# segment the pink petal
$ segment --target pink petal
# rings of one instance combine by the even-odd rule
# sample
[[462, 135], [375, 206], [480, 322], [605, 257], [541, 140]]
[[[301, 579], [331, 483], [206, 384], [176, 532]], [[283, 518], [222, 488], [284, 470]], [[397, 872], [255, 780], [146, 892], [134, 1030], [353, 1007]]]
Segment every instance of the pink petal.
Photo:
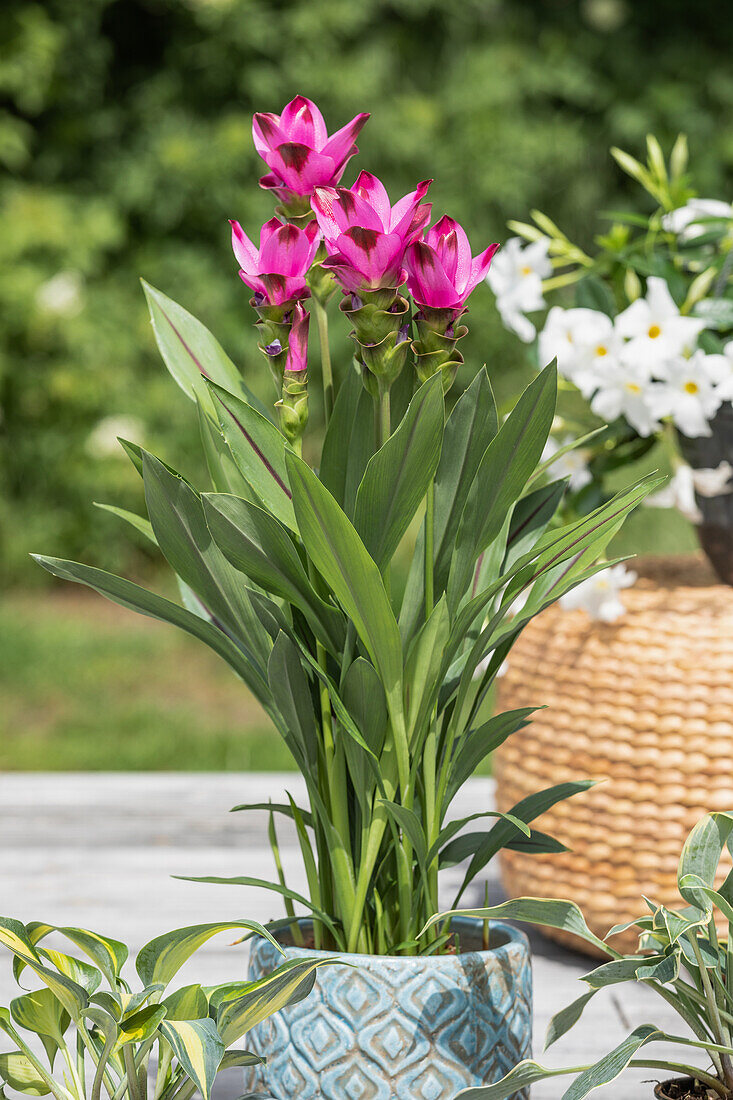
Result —
[[306, 298], [311, 294], [303, 276], [288, 276], [277, 273], [262, 273], [261, 281], [266, 297], [270, 304], [277, 305], [297, 299]]
[[[425, 196], [433, 180], [426, 180], [419, 183], [415, 191], [404, 196], [392, 207], [390, 225], [390, 230], [403, 233], [400, 225], [407, 218], [407, 225], [410, 220], [409, 215], [414, 211]], [[421, 229], [429, 218], [429, 213], [428, 218], [422, 222]]]
[[463, 291], [470, 277], [472, 260], [469, 240], [462, 226], [452, 218], [445, 215], [426, 234], [425, 242], [437, 250], [448, 276], [459, 291]]
[[423, 242], [415, 242], [409, 246], [405, 255], [405, 262], [408, 272], [408, 288], [418, 305], [433, 308], [449, 308], [459, 305], [459, 297], [454, 286], [447, 276], [435, 249]]
[[266, 160], [266, 153], [280, 144], [288, 140], [286, 135], [280, 127], [280, 119], [277, 115], [270, 113], [256, 113], [253, 118], [252, 131], [254, 144], [257, 152], [262, 158]]
[[306, 371], [307, 367], [308, 334], [310, 315], [303, 308], [299, 302], [295, 307], [293, 315], [293, 321], [289, 337], [286, 369], [292, 372]]
[[310, 195], [315, 187], [331, 184], [335, 170], [334, 163], [331, 159], [301, 143], [286, 142], [269, 152], [264, 159], [268, 165], [281, 179], [290, 190], [299, 195]]
[[358, 193], [354, 189], [338, 188], [338, 206], [334, 213], [342, 233], [354, 227], [359, 227], [373, 230], [380, 233], [386, 231], [379, 214], [367, 198]]
[[241, 268], [252, 275], [256, 273], [258, 265], [258, 254], [257, 250], [237, 221], [230, 221], [232, 232], [232, 247], [236, 258]]
[[357, 151], [354, 143], [357, 136], [370, 116], [367, 112], [358, 115], [347, 124], [332, 135], [323, 147], [321, 151], [332, 158], [337, 166], [341, 167], [352, 154]]
[[391, 206], [387, 191], [379, 179], [371, 173], [362, 170], [353, 186], [351, 191], [361, 197], [377, 214], [381, 223], [381, 229], [385, 232], [389, 232], [390, 224]]
[[280, 126], [287, 136], [284, 140], [306, 145], [316, 150], [321, 150], [328, 138], [326, 126], [322, 115], [318, 107], [310, 100], [303, 96], [299, 95], [285, 106], [280, 117]]
[[278, 217], [273, 217], [261, 226], [258, 263], [261, 263], [261, 254], [266, 243], [282, 228], [284, 223]]
[[336, 212], [339, 208], [338, 193], [335, 188], [327, 187], [317, 187], [311, 198], [311, 206], [315, 214], [318, 226], [327, 243], [336, 239], [340, 232], [339, 225], [336, 219]]
[[261, 249], [259, 261], [259, 274], [277, 274], [285, 276], [303, 276], [308, 267], [311, 254], [311, 242], [303, 231], [294, 225], [283, 225], [268, 238]]
[[355, 226], [339, 237], [337, 243], [339, 252], [343, 258], [364, 275], [366, 283], [370, 288], [386, 287], [395, 285], [399, 278], [404, 250], [403, 242], [397, 234], [386, 234], [374, 229]]
[[323, 267], [331, 270], [344, 290], [348, 292], [359, 293], [370, 288], [369, 287], [364, 275], [356, 269], [344, 258], [338, 252], [323, 261]]
[[239, 270], [239, 275], [243, 282], [255, 293], [259, 293], [263, 295], [263, 297], [267, 297], [267, 292], [262, 280], [260, 280], [258, 276], [250, 274], [243, 270]]
[[498, 243], [493, 243], [484, 252], [480, 254], [472, 260], [470, 275], [467, 281], [464, 292], [466, 298], [473, 290], [484, 278], [490, 266], [493, 256], [500, 247]]

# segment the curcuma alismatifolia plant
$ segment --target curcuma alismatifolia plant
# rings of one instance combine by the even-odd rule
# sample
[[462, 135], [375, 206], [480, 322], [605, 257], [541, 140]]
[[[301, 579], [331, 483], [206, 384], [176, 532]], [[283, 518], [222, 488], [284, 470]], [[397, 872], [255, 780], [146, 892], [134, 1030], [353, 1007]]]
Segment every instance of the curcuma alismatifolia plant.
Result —
[[[280, 1009], [305, 997], [313, 987], [318, 967], [331, 960], [289, 960], [258, 982], [234, 982], [212, 987], [191, 984], [170, 990], [170, 983], [193, 954], [217, 933], [229, 931], [273, 937], [261, 925], [247, 920], [191, 926], [166, 933], [143, 946], [135, 961], [139, 988], [132, 989], [123, 973], [129, 952], [123, 943], [84, 929], [0, 918], [0, 943], [12, 953], [15, 980], [35, 978], [39, 987], [24, 990], [5, 1008], [0, 1006], [0, 1031], [14, 1049], [0, 1053], [0, 1097], [5, 1097], [4, 1088], [31, 1096], [51, 1095], [57, 1100], [99, 1100], [103, 1093], [112, 1100], [188, 1100], [197, 1093], [208, 1100], [216, 1074], [222, 1069], [259, 1064], [257, 1055], [233, 1047], [254, 1025]], [[78, 954], [68, 954], [44, 942], [53, 934], [71, 943]]]
[[[501, 846], [546, 853], [560, 846], [529, 824], [539, 813], [587, 784], [565, 783], [523, 801], [507, 816], [490, 812], [448, 822], [449, 809], [460, 787], [492, 750], [528, 720], [530, 709], [491, 716], [487, 701], [496, 674], [525, 622], [592, 573], [605, 546], [650, 485], [635, 485], [581, 520], [560, 528], [553, 521], [565, 483], [541, 481], [548, 464], [540, 462], [556, 409], [556, 367], [546, 366], [500, 426], [487, 368], [481, 367], [457, 399], [450, 393], [461, 358], [467, 298], [488, 270], [495, 245], [474, 258], [462, 226], [444, 216], [429, 230], [428, 180], [393, 204], [380, 180], [363, 171], [350, 189], [337, 186], [364, 114], [329, 138], [317, 106], [299, 96], [278, 115], [255, 115], [254, 140], [271, 171], [260, 182], [276, 194], [278, 216], [263, 226], [258, 249], [235, 221], [232, 244], [256, 314], [261, 347], [276, 384], [276, 416], [255, 398], [215, 338], [182, 307], [146, 285], [155, 336], [167, 367], [197, 408], [213, 491], [201, 492], [155, 456], [124, 440], [123, 445], [143, 478], [148, 517], [119, 513], [156, 543], [179, 578], [181, 606], [91, 566], [42, 557], [39, 563], [59, 577], [86, 584], [117, 602], [185, 629], [221, 654], [260, 702], [285, 740], [305, 780], [310, 805], [269, 805], [278, 876], [274, 884], [244, 876], [218, 881], [265, 886], [281, 894], [297, 941], [296, 903], [313, 916], [315, 946], [382, 954], [441, 950], [447, 936], [416, 937], [437, 906], [439, 870], [469, 860], [458, 898]], [[301, 456], [308, 420], [308, 298], [318, 326], [325, 426], [306, 438], [312, 465]], [[274, 814], [295, 822], [308, 882], [308, 898], [289, 890], [279, 862]], [[328, 302], [340, 290], [340, 318], [351, 327], [355, 358], [332, 371], [328, 339]], [[395, 584], [390, 563], [401, 545], [413, 556], [404, 592]]]
[[[683, 906], [673, 911], [644, 897], [648, 912], [634, 921], [612, 928], [602, 941], [589, 930], [578, 906], [568, 901], [523, 897], [489, 909], [465, 911], [467, 915], [490, 919], [503, 918], [563, 929], [585, 940], [610, 959], [582, 978], [588, 989], [576, 1000], [555, 1015], [548, 1026], [546, 1049], [575, 1025], [590, 1000], [601, 990], [629, 982], [641, 982], [655, 991], [677, 1012], [686, 1035], [669, 1035], [664, 1028], [647, 1022], [635, 1028], [618, 1046], [592, 1065], [548, 1069], [529, 1059], [520, 1063], [497, 1084], [460, 1092], [464, 1100], [502, 1100], [541, 1080], [568, 1074], [576, 1075], [562, 1100], [580, 1100], [593, 1090], [614, 1080], [627, 1066], [656, 1070], [689, 1079], [674, 1095], [707, 1097], [716, 1094], [727, 1099], [733, 1096], [733, 870], [720, 885], [718, 871], [722, 852], [733, 852], [733, 814], [716, 812], [703, 817], [687, 838], [678, 864], [678, 886]], [[632, 926], [639, 930], [639, 951], [633, 955], [620, 955], [607, 941]], [[680, 1059], [650, 1058], [644, 1048], [656, 1043], [673, 1044], [681, 1049]], [[685, 1054], [698, 1057], [705, 1052], [710, 1062], [704, 1069], [684, 1061]], [[448, 913], [432, 919], [438, 923], [456, 914]], [[719, 940], [718, 927], [726, 928], [726, 934]]]

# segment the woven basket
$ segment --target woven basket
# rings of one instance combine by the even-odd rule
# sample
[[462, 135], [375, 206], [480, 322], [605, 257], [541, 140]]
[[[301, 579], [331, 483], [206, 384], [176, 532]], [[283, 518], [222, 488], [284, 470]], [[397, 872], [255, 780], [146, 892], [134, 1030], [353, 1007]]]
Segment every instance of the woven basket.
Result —
[[[583, 612], [552, 607], [527, 626], [511, 652], [505, 676], [499, 682], [499, 709], [506, 710], [529, 705], [545, 705], [528, 727], [511, 737], [494, 755], [498, 808], [506, 812], [524, 796], [568, 779], [590, 778], [607, 781], [559, 804], [537, 820], [538, 827], [561, 839], [572, 851], [551, 856], [528, 856], [504, 851], [501, 856], [504, 885], [509, 896], [527, 895], [566, 898], [579, 903], [593, 932], [603, 937], [612, 925], [636, 918], [644, 911], [643, 893], [658, 903], [679, 908], [675, 868], [688, 831], [708, 811], [733, 809], [733, 588], [719, 585], [701, 557], [684, 559], [659, 559], [641, 564], [638, 584], [622, 594], [627, 613], [613, 625], [593, 621]], [[618, 950], [634, 950], [637, 936], [632, 931], [613, 938]], [[552, 939], [589, 951], [577, 938], [552, 930]]]

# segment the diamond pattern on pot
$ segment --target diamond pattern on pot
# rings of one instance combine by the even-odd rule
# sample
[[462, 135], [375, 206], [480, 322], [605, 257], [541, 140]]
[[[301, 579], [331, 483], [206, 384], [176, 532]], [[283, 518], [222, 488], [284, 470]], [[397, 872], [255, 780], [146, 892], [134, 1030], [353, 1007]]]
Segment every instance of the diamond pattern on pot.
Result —
[[[256, 1026], [248, 1035], [248, 1048], [267, 1060], [267, 1066], [249, 1077], [248, 1086], [266, 1090], [276, 1100], [432, 1100], [452, 1100], [458, 1089], [495, 1082], [520, 1060], [531, 1055], [531, 970], [527, 942], [522, 933], [498, 922], [491, 927], [495, 949], [455, 955], [408, 958], [338, 955], [348, 966], [333, 965], [319, 970], [316, 985], [309, 996]], [[253, 943], [248, 978], [255, 980], [274, 969], [282, 958], [266, 940]], [[465, 942], [477, 928], [477, 922], [462, 921], [460, 929]], [[311, 956], [315, 952], [287, 946], [285, 951], [288, 958]]]

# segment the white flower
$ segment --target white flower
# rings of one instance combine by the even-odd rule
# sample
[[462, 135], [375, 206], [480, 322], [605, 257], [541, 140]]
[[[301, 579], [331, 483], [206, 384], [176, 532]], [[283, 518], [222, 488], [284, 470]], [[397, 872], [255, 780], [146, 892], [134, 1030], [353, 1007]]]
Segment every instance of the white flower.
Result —
[[625, 608], [619, 596], [620, 591], [634, 584], [637, 578], [637, 574], [629, 570], [621, 563], [600, 572], [582, 582], [572, 590], [561, 597], [560, 603], [563, 608], [570, 610], [583, 609], [593, 618], [605, 622], [613, 622], [625, 613]]
[[487, 283], [496, 296], [496, 303], [504, 325], [529, 344], [535, 335], [535, 327], [524, 314], [544, 308], [545, 303], [542, 292], [541, 281], [552, 273], [552, 267], [548, 257], [549, 240], [545, 237], [524, 247], [519, 237], [509, 239], [494, 258], [486, 278]]
[[647, 297], [637, 299], [616, 317], [616, 331], [630, 340], [624, 352], [627, 359], [634, 358], [654, 369], [668, 359], [680, 354], [686, 346], [694, 346], [698, 336], [705, 326], [704, 320], [681, 316], [664, 279], [652, 276], [647, 279]]
[[733, 469], [729, 463], [724, 461], [715, 468], [703, 468], [694, 470], [688, 465], [681, 463], [666, 486], [646, 499], [646, 504], [653, 507], [668, 508], [675, 508], [689, 521], [694, 524], [700, 523], [703, 518], [695, 498], [695, 493], [708, 498], [730, 493], [733, 489], [730, 483]]
[[721, 200], [717, 200], [693, 198], [684, 206], [676, 209], [663, 216], [662, 225], [665, 230], [678, 236], [683, 241], [693, 240], [707, 232], [711, 226], [704, 223], [700, 224], [699, 219], [719, 218], [729, 220], [733, 219], [733, 206]]
[[106, 458], [112, 456], [124, 456], [124, 452], [118, 441], [118, 436], [130, 440], [138, 440], [143, 434], [144, 429], [142, 422], [138, 418], [131, 416], [110, 416], [101, 419], [96, 425], [88, 437], [85, 446], [87, 453], [93, 458]]
[[652, 381], [650, 371], [637, 362], [628, 362], [621, 360], [609, 365], [591, 402], [591, 409], [599, 417], [609, 423], [622, 415], [641, 437], [649, 437], [662, 426], [650, 407], [655, 385]]
[[729, 374], [729, 362], [724, 355], [708, 355], [700, 348], [690, 356], [679, 356], [664, 363], [658, 369], [660, 380], [653, 388], [649, 403], [654, 415], [658, 417], [671, 417], [677, 428], [688, 438], [711, 435], [711, 430], [708, 423], [714, 416], [723, 401], [720, 384], [724, 382]]
[[61, 317], [74, 317], [82, 310], [84, 304], [83, 295], [83, 280], [81, 275], [74, 271], [64, 271], [58, 273], [39, 287], [36, 293], [35, 299], [37, 307], [44, 313]]
[[609, 317], [600, 311], [584, 308], [563, 309], [559, 307], [554, 307], [549, 311], [545, 326], [539, 338], [539, 353], [541, 366], [557, 358], [558, 372], [577, 386], [585, 396], [589, 397], [598, 384], [598, 377], [617, 357], [621, 348], [621, 342]]
[[[552, 467], [553, 475], [560, 478], [568, 478], [570, 491], [578, 491], [593, 479], [587, 464], [588, 452], [581, 448], [574, 448], [563, 455], [554, 462]], [[548, 460], [560, 450], [574, 440], [570, 434], [560, 439], [549, 437], [542, 454], [542, 461]]]

